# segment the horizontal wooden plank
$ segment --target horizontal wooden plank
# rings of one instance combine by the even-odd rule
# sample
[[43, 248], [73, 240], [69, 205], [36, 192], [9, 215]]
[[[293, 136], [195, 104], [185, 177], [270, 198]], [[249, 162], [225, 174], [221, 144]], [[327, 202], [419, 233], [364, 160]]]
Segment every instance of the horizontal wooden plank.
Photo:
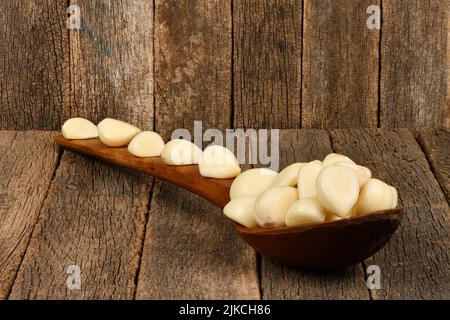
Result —
[[259, 299], [259, 292], [255, 253], [238, 238], [233, 229], [232, 225], [223, 215], [220, 209], [202, 199], [174, 186], [167, 183], [157, 183], [154, 190], [138, 283], [136, 299]]
[[0, 38], [2, 42], [0, 49], [0, 109], [0, 129], [21, 130], [57, 130], [61, 127], [63, 106], [68, 104], [69, 82], [69, 39], [66, 24], [67, 17], [66, 13], [67, 1], [39, 1], [1, 0], [0, 5]]
[[450, 299], [450, 211], [449, 206], [436, 180], [422, 151], [411, 133], [405, 129], [398, 129], [390, 131], [382, 130], [354, 129], [352, 130], [336, 130], [331, 132], [334, 150], [347, 155], [357, 162], [370, 168], [374, 177], [381, 179], [397, 188], [399, 196], [399, 207], [404, 208], [405, 214], [398, 230], [384, 248], [366, 261], [367, 265], [378, 265], [381, 270], [381, 290], [372, 290], [372, 298], [377, 299]]
[[234, 126], [241, 128], [299, 128], [301, 124], [301, 60], [302, 38], [302, 0], [297, 0], [233, 0], [233, 23], [234, 29], [233, 54], [234, 68], [233, 72], [234, 90]]
[[0, 170], [1, 174], [0, 185], [0, 300], [6, 299], [12, 286], [30, 239], [34, 227], [37, 222], [50, 182], [58, 162], [58, 149], [53, 142], [54, 132], [36, 132], [32, 131], [24, 132], [0, 131]]
[[[107, 166], [95, 160], [78, 155], [69, 151], [65, 151], [43, 207], [42, 215], [36, 227], [26, 254], [11, 292], [10, 299], [133, 299], [135, 288], [135, 280], [142, 248], [151, 184], [152, 179], [120, 169]], [[78, 266], [81, 273], [81, 288], [77, 289], [67, 285], [67, 281], [76, 277], [66, 272], [75, 272], [72, 266]]]
[[450, 203], [450, 129], [423, 129], [418, 132], [418, 140], [422, 147], [432, 167], [433, 171], [443, 190], [448, 202]]
[[[271, 259], [266, 257], [262, 257], [261, 266], [261, 290], [263, 299], [370, 299], [369, 292], [366, 286], [363, 270], [361, 264], [342, 270], [326, 272], [308, 271], [291, 268], [283, 266]], [[312, 130], [282, 130], [280, 133], [280, 162], [282, 168], [295, 162], [302, 162], [311, 161], [317, 159], [322, 159], [329, 153], [333, 152], [331, 145], [330, 138], [327, 132], [323, 130]]]

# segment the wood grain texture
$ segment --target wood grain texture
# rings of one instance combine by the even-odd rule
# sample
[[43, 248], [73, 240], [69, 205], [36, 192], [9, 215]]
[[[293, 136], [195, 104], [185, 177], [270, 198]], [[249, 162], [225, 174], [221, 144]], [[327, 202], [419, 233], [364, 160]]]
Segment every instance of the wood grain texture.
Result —
[[231, 114], [231, 13], [231, 1], [227, 0], [209, 1], [201, 1], [155, 0], [155, 63], [156, 127], [165, 140], [169, 139], [173, 130], [179, 128], [186, 128], [192, 132], [193, 120], [202, 120], [204, 128], [218, 127], [218, 129], [225, 129]]
[[70, 103], [64, 107], [64, 119], [79, 116], [84, 117], [96, 123], [107, 117], [116, 118], [133, 124], [147, 130], [153, 127], [153, 0], [119, 1], [71, 0], [71, 5], [78, 5], [81, 11], [81, 30], [70, 30], [70, 62], [71, 82]]
[[447, 34], [447, 28], [449, 16], [448, 1], [432, 0], [428, 1], [414, 0], [410, 1], [394, 0], [392, 1], [383, 1], [383, 21], [381, 51], [381, 104], [380, 123], [381, 127], [406, 127], [410, 128], [450, 126], [450, 110], [447, 99], [448, 77]]
[[[263, 299], [369, 299], [369, 293], [366, 287], [363, 269], [360, 264], [344, 270], [330, 272], [304, 271], [283, 266], [270, 258], [262, 257], [261, 264], [261, 290]], [[282, 168], [295, 162], [305, 162], [323, 158], [333, 151], [328, 133], [323, 130], [282, 130], [280, 134], [280, 154], [282, 155], [280, 161]]]
[[405, 129], [399, 129], [391, 131], [354, 129], [355, 130], [336, 130], [331, 133], [333, 145], [335, 151], [351, 156], [353, 160], [370, 168], [373, 176], [382, 180], [396, 187], [399, 194], [399, 207], [404, 208], [405, 212], [401, 225], [388, 244], [382, 250], [366, 261], [367, 265], [375, 264], [381, 268], [381, 290], [372, 290], [372, 298], [377, 299], [450, 299], [450, 211], [449, 206], [429, 166], [425, 156], [411, 133]]
[[367, 0], [347, 1], [321, 0], [304, 0], [304, 10], [302, 98], [302, 126], [318, 128], [377, 127], [378, 121], [378, 105], [379, 30], [368, 30], [366, 22], [369, 16], [366, 11], [370, 5], [379, 5], [380, 1]]
[[[26, 254], [11, 292], [10, 299], [130, 299], [134, 297], [135, 280], [142, 248], [151, 184], [148, 178], [119, 169], [107, 166], [97, 161], [65, 150], [43, 207], [41, 218], [36, 227]], [[69, 276], [66, 269], [72, 265], [78, 265], [81, 270], [81, 289], [68, 289], [66, 282]]]
[[0, 119], [0, 129], [21, 130], [39, 129], [44, 130], [55, 130], [61, 126], [63, 106], [67, 104], [67, 94], [69, 90], [69, 41], [66, 26], [66, 2], [49, 0], [26, 1], [18, 0], [2, 0], [0, 4], [0, 38], [2, 42], [0, 49]]
[[450, 129], [421, 129], [418, 134], [418, 140], [422, 147], [426, 155], [436, 177], [439, 182], [448, 202], [450, 203]]
[[238, 238], [233, 229], [232, 225], [223, 215], [220, 209], [198, 197], [192, 195], [188, 191], [176, 188], [166, 183], [158, 183], [155, 188], [150, 212], [150, 216], [138, 284], [136, 299], [259, 299], [259, 293], [255, 254], [253, 250]]
[[25, 133], [8, 131], [0, 131], [0, 171], [2, 175], [0, 182], [0, 300], [6, 299], [15, 278], [28, 244], [34, 227], [37, 221], [52, 177], [58, 161], [58, 149], [53, 143], [54, 132], [38, 132], [30, 131]]
[[250, 1], [238, 0], [233, 2], [234, 45], [233, 49], [234, 65], [234, 126], [241, 128], [299, 128], [301, 123], [301, 59], [302, 37], [302, 0], [254, 0]]

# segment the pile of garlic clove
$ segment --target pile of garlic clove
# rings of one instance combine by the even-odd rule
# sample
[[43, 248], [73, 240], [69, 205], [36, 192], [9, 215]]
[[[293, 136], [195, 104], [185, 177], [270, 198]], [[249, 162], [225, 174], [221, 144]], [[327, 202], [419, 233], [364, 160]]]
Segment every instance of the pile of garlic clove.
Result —
[[150, 157], [160, 157], [165, 164], [173, 166], [190, 165], [198, 164], [200, 173], [204, 177], [220, 179], [227, 179], [236, 177], [241, 173], [241, 169], [237, 159], [231, 151], [224, 147], [216, 145], [209, 146], [203, 151], [193, 143], [187, 140], [179, 139], [173, 139], [166, 144], [162, 138], [158, 133], [151, 131], [144, 131], [132, 125], [122, 121], [108, 118], [101, 121], [97, 126], [88, 120], [81, 118], [73, 118], [66, 121], [62, 127], [62, 134], [66, 139], [73, 140], [77, 140], [99, 138], [103, 144], [109, 147], [127, 147], [129, 153], [137, 157], [145, 158]]
[[230, 189], [230, 201], [223, 209], [225, 215], [232, 220], [248, 228], [292, 226], [320, 223], [359, 216], [382, 210], [393, 209], [397, 207], [398, 196], [395, 188], [371, 176], [371, 172], [368, 168], [358, 165], [345, 155], [333, 153], [326, 156], [323, 161], [317, 160], [306, 163], [295, 163], [287, 167], [279, 173], [265, 168], [250, 169], [242, 173], [238, 161], [232, 152], [223, 146], [213, 145], [208, 147], [203, 151], [191, 141], [180, 139], [173, 139], [166, 144], [160, 135], [152, 131], [142, 131], [138, 128], [125, 122], [107, 118], [96, 125], [84, 118], [73, 118], [66, 121], [62, 127], [62, 134], [67, 139], [84, 139], [99, 138], [107, 147], [127, 147], [129, 153], [137, 157], [160, 157], [165, 164], [173, 166], [198, 164], [200, 174], [205, 177], [220, 179], [235, 178]]
[[306, 163], [296, 163], [287, 167], [279, 173], [266, 169], [250, 169], [237, 176], [231, 185], [230, 194], [230, 201], [223, 210], [225, 215], [232, 220], [248, 228], [259, 227], [271, 227], [296, 226], [321, 223], [365, 215], [378, 211], [396, 208], [398, 199], [397, 190], [393, 187], [377, 179], [372, 178], [371, 172], [368, 168], [358, 165], [345, 155], [333, 153], [326, 156], [323, 161], [317, 160]]

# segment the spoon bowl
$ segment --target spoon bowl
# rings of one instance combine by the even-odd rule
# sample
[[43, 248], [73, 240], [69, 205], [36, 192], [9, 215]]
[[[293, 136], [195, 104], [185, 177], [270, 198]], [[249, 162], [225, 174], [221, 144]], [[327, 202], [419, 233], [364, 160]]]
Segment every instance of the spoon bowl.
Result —
[[346, 267], [362, 261], [371, 256], [383, 247], [388, 241], [399, 225], [403, 213], [402, 209], [393, 209], [373, 213], [363, 216], [316, 224], [291, 227], [259, 228], [247, 228], [233, 222], [239, 236], [257, 251], [266, 256], [271, 257], [284, 264], [297, 267], [315, 269], [333, 269]]
[[[345, 267], [358, 263], [371, 256], [385, 245], [396, 230], [401, 220], [403, 213], [403, 209], [393, 209], [373, 213], [363, 216], [323, 223], [292, 227], [256, 228], [248, 228], [233, 222], [234, 227], [238, 235], [247, 243], [257, 251], [264, 255], [269, 256], [284, 264], [297, 267], [315, 269], [331, 269]], [[55, 138], [56, 143], [60, 146], [78, 153], [90, 156], [111, 164], [132, 169], [169, 182], [186, 189], [206, 199], [222, 209], [230, 201], [229, 190], [234, 179], [225, 179], [221, 180], [202, 177], [196, 165], [178, 166], [170, 166], [165, 164], [160, 157], [146, 158], [139, 158], [132, 155], [128, 152], [126, 147], [116, 148], [107, 147], [99, 139], [77, 140], [68, 140], [60, 135]]]

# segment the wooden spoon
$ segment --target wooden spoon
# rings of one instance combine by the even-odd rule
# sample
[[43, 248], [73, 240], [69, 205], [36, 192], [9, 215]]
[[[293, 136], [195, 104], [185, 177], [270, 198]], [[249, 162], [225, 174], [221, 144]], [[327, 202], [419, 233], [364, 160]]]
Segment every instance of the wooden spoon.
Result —
[[[272, 257], [282, 263], [297, 267], [316, 269], [331, 269], [345, 267], [358, 263], [371, 256], [386, 244], [399, 225], [403, 212], [402, 208], [377, 212], [364, 216], [312, 225], [293, 227], [259, 228], [247, 228], [232, 221], [239, 236], [261, 254]], [[125, 147], [121, 148], [111, 148], [104, 145], [99, 139], [79, 140], [68, 140], [61, 136], [56, 136], [56, 143], [62, 147], [96, 158], [111, 164], [132, 169], [172, 183], [199, 195], [222, 209], [230, 201], [229, 192], [233, 179], [222, 180], [206, 178], [201, 176], [196, 165], [182, 166], [171, 166], [164, 164], [160, 157], [148, 158], [139, 158], [130, 154]]]

